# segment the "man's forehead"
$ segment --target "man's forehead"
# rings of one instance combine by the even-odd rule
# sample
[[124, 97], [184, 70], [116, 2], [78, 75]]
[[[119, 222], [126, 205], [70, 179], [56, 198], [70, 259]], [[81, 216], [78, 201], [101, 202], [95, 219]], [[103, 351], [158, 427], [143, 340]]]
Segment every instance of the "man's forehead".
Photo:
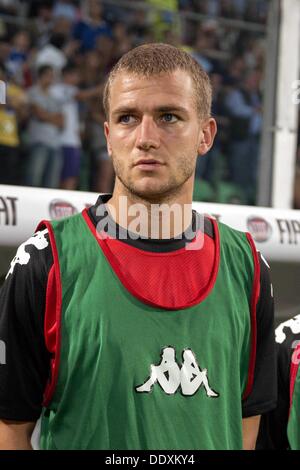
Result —
[[161, 72], [157, 73], [146, 73], [123, 70], [120, 70], [115, 76], [114, 81], [131, 82], [137, 80], [141, 81], [150, 82], [157, 80], [162, 81], [171, 79], [173, 81], [180, 80], [184, 77], [186, 79], [191, 76], [188, 71], [179, 68], [172, 71]]
[[111, 84], [110, 97], [112, 105], [119, 104], [120, 100], [133, 100], [137, 97], [151, 97], [154, 99], [159, 95], [161, 99], [164, 95], [168, 101], [174, 101], [178, 103], [178, 99], [191, 96], [194, 92], [192, 80], [189, 74], [182, 70], [177, 70], [173, 72], [157, 74], [148, 76], [136, 74], [124, 71], [118, 73]]

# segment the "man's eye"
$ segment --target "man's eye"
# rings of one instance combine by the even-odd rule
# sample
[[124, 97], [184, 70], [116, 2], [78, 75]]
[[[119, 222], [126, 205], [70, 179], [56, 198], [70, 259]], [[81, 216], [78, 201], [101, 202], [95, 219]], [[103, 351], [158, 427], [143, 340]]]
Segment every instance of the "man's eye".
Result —
[[173, 115], [175, 114], [170, 113], [166, 113], [161, 116], [163, 117], [161, 117], [164, 122], [171, 123], [177, 122], [178, 120], [177, 116]]
[[125, 124], [129, 124], [133, 122], [134, 121], [134, 117], [130, 115], [122, 115], [124, 116], [120, 116], [119, 121], [120, 122]]

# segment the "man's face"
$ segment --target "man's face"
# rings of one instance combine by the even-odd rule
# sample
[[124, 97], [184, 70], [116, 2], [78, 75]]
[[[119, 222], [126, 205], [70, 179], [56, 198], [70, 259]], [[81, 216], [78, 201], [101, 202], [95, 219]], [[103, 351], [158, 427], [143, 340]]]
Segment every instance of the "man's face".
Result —
[[186, 71], [177, 70], [171, 73], [153, 76], [148, 78], [136, 76], [123, 72], [119, 73], [115, 78], [111, 86], [109, 120], [105, 124], [105, 133], [107, 138], [108, 152], [112, 158], [117, 180], [126, 190], [135, 195], [147, 200], [164, 198], [178, 192], [184, 188], [191, 193], [197, 155], [205, 153], [208, 149], [202, 142], [207, 140], [206, 132], [207, 122], [201, 121], [196, 108], [195, 97], [195, 91], [192, 79]]

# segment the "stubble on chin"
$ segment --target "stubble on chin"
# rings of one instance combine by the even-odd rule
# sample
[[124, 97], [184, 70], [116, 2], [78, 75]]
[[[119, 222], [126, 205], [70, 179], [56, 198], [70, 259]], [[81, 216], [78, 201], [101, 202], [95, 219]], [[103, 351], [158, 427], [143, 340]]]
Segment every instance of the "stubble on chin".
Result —
[[166, 203], [170, 200], [174, 200], [177, 194], [180, 194], [182, 187], [186, 182], [194, 173], [194, 168], [186, 164], [187, 160], [183, 159], [177, 170], [177, 175], [170, 175], [168, 181], [159, 183], [159, 181], [151, 185], [151, 182], [143, 188], [139, 187], [139, 181], [131, 175], [126, 176], [126, 169], [124, 163], [113, 156], [112, 157], [116, 178], [120, 183], [124, 190], [124, 195], [141, 202], [143, 201], [158, 204], [163, 202]]

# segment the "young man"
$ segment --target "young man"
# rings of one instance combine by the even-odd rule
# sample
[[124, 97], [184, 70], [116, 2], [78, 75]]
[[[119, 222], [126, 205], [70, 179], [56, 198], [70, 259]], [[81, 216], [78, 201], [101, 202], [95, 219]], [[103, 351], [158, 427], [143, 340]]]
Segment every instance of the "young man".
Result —
[[260, 415], [276, 405], [273, 327], [273, 302], [267, 268], [258, 255], [251, 237], [192, 211], [191, 206], [196, 159], [211, 148], [216, 131], [216, 121], [210, 116], [211, 88], [207, 75], [188, 54], [172, 46], [161, 44], [150, 44], [136, 48], [121, 58], [110, 74], [104, 93], [105, 128], [108, 150], [114, 165], [116, 179], [113, 195], [100, 196], [95, 206], [73, 217], [57, 222], [42, 222], [37, 234], [19, 248], [19, 253], [12, 263], [1, 294], [0, 338], [6, 346], [6, 363], [0, 367], [0, 437], [1, 446], [7, 448], [30, 448], [30, 437], [36, 421], [42, 411], [40, 447], [48, 449], [254, 449]]
[[300, 370], [299, 366], [300, 360], [300, 313], [282, 323], [276, 328], [275, 335], [277, 350], [278, 395], [278, 402], [276, 408], [262, 416], [257, 444], [257, 449], [285, 449], [300, 450], [300, 426], [299, 422], [300, 410]]

